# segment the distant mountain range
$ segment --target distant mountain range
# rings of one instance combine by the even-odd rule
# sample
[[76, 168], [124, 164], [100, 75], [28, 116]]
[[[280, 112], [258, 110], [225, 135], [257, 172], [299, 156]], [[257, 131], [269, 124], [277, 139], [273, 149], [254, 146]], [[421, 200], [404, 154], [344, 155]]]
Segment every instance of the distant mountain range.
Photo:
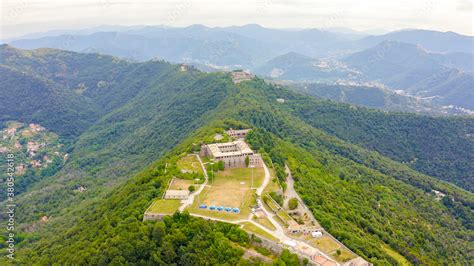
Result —
[[403, 30], [376, 36], [371, 36], [346, 29], [307, 29], [289, 30], [265, 28], [255, 24], [242, 26], [222, 27], [207, 27], [199, 24], [181, 28], [158, 26], [148, 26], [138, 27], [106, 26], [76, 31], [66, 34], [62, 31], [36, 34], [13, 40], [7, 42], [16, 47], [28, 49], [45, 47], [56, 48], [80, 52], [93, 52], [108, 54], [135, 61], [144, 61], [156, 58], [172, 62], [186, 63], [208, 72], [224, 69], [249, 69], [257, 74], [275, 79], [302, 82], [377, 86], [395, 90], [401, 90], [416, 97], [427, 98], [433, 103], [448, 106], [453, 105], [474, 110], [473, 84], [474, 58], [473, 48], [474, 36], [465, 36], [451, 32], [442, 32], [423, 30]]
[[383, 41], [375, 46], [349, 55], [338, 60], [322, 60], [295, 53], [289, 53], [277, 57], [254, 69], [257, 74], [275, 79], [302, 82], [313, 82], [335, 84], [372, 85], [403, 91], [407, 94], [428, 100], [434, 103], [447, 106], [452, 105], [474, 110], [474, 54], [458, 52], [450, 53], [439, 53], [429, 52], [419, 45], [390, 41]]
[[416, 45], [390, 41], [385, 41], [372, 48], [350, 55], [344, 59], [348, 66], [357, 69], [362, 72], [367, 80], [374, 80], [387, 85], [392, 88], [402, 90], [413, 95], [427, 98], [436, 98], [436, 102], [446, 105], [455, 104], [465, 108], [474, 109], [474, 83], [473, 66], [474, 58], [473, 54], [463, 53], [448, 54], [430, 53], [421, 47]]
[[349, 80], [357, 78], [360, 74], [358, 71], [351, 69], [345, 67], [341, 62], [324, 60], [320, 60], [304, 55], [293, 52], [291, 52], [277, 57], [258, 67], [253, 70], [256, 74], [282, 80], [305, 81], [334, 82], [341, 79]]
[[450, 53], [454, 52], [473, 53], [474, 51], [474, 37], [461, 35], [453, 32], [442, 32], [427, 30], [403, 30], [401, 31], [397, 31], [377, 36], [369, 36], [360, 40], [361, 45], [366, 47], [375, 45], [383, 41], [394, 41], [415, 44], [419, 44], [429, 51], [433, 52]]
[[325, 30], [313, 29], [290, 30], [265, 28], [255, 24], [250, 24], [243, 26], [219, 27], [208, 27], [201, 25], [196, 25], [180, 28], [160, 26], [127, 27], [121, 26], [105, 26], [75, 31], [57, 31], [28, 35], [24, 37], [3, 41], [19, 48], [39, 48], [46, 47], [85, 52], [98, 52], [142, 61], [154, 58], [158, 58], [174, 62], [181, 62], [186, 61], [200, 63], [208, 63], [217, 65], [240, 66], [249, 68], [258, 66], [258, 64], [289, 52], [296, 52], [307, 56], [321, 58], [332, 56], [338, 56], [369, 48], [383, 41], [389, 40], [421, 45], [432, 52], [454, 52], [473, 53], [473, 36], [465, 36], [450, 32], [441, 32], [422, 30], [409, 30], [393, 32], [377, 36], [369, 36], [365, 34], [353, 31], [329, 28]]
[[62, 49], [83, 52], [97, 52], [142, 61], [157, 58], [173, 62], [189, 62], [248, 68], [262, 63], [274, 57], [291, 51], [295, 51], [317, 57], [343, 53], [352, 46], [352, 42], [356, 39], [353, 34], [334, 33], [315, 29], [305, 30], [285, 30], [269, 29], [256, 25], [248, 25], [240, 27], [211, 28], [200, 25], [194, 25], [185, 28], [151, 27], [152, 26], [122, 31], [99, 31], [86, 35], [82, 32], [75, 34], [65, 34], [26, 39], [19, 39], [7, 42], [15, 47], [31, 49], [45, 47]]

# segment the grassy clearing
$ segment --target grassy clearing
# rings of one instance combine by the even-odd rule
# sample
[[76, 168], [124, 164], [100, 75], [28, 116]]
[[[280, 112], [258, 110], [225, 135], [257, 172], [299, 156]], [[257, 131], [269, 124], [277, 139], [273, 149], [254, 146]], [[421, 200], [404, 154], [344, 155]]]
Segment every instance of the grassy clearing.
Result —
[[248, 232], [252, 233], [258, 236], [277, 242], [279, 242], [278, 238], [267, 232], [255, 225], [249, 222], [245, 222], [241, 224], [243, 229]]
[[281, 210], [277, 212], [277, 215], [286, 223], [287, 223], [292, 220], [294, 220], [284, 211]]
[[278, 212], [279, 207], [271, 198], [268, 194], [266, 194], [262, 197], [265, 197], [264, 203], [267, 204], [267, 205], [272, 211], [277, 212]]
[[[213, 179], [209, 181], [208, 186], [206, 186], [189, 209], [190, 212], [231, 221], [233, 220], [246, 219], [250, 214], [251, 210], [251, 206], [255, 204], [255, 190], [251, 189], [251, 169], [245, 168], [234, 168], [218, 172]], [[227, 212], [223, 211], [212, 211], [208, 209], [199, 209], [199, 204], [202, 204], [235, 208], [235, 207], [240, 208], [240, 213]], [[254, 169], [254, 187], [257, 187], [261, 185], [264, 177], [264, 173], [262, 168]]]
[[[215, 176], [214, 180], [209, 180], [211, 181], [211, 185], [215, 186], [219, 186], [224, 184], [228, 182], [245, 182], [244, 186], [250, 188], [252, 181], [252, 168], [232, 168], [217, 172]], [[262, 167], [253, 169], [253, 187], [255, 188], [259, 187], [262, 183], [264, 178], [264, 171]]]
[[184, 179], [174, 178], [171, 184], [169, 189], [174, 190], [188, 190], [189, 186], [194, 184], [195, 183], [194, 180], [188, 180]]
[[190, 155], [187, 155], [179, 159], [176, 163], [177, 166], [179, 170], [183, 170], [185, 171], [192, 172], [200, 174], [203, 174], [203, 172], [200, 164], [198, 160], [195, 155]]
[[308, 241], [310, 245], [316, 247], [326, 253], [329, 253], [335, 251], [341, 247], [339, 244], [329, 237], [325, 235], [321, 236], [323, 237], [317, 238], [312, 238]]
[[152, 203], [152, 204], [148, 210], [149, 212], [154, 213], [172, 214], [177, 211], [180, 206], [181, 205], [180, 200], [169, 200], [159, 199]]
[[[338, 243], [331, 238], [326, 235], [324, 235], [321, 237], [316, 239], [309, 236], [305, 238], [310, 245], [313, 246], [330, 255], [337, 261], [342, 263], [352, 259], [356, 257], [350, 252], [350, 251], [343, 247]], [[337, 255], [337, 250], [340, 250], [340, 255]]]
[[281, 218], [276, 215], [273, 216], [273, 217], [275, 221], [281, 225], [281, 226], [286, 227], [287, 225], [286, 226], [285, 222], [282, 221]]
[[382, 249], [390, 256], [394, 259], [400, 264], [403, 266], [407, 266], [411, 265], [409, 261], [404, 257], [397, 252], [390, 248], [390, 247], [386, 245], [382, 245]]
[[[226, 195], [226, 193], [218, 190], [216, 191], [214, 187], [207, 187], [200, 193], [199, 197], [195, 196], [195, 200], [193, 203], [188, 209], [189, 212], [193, 213], [226, 220], [231, 221], [238, 220], [247, 219], [251, 212], [251, 206], [255, 203], [255, 199], [254, 192], [251, 190], [244, 191], [243, 196], [239, 196], [243, 191], [235, 191], [235, 195], [230, 194]], [[236, 207], [240, 208], [240, 212], [238, 213], [205, 209], [200, 209], [199, 206], [200, 204], [229, 207]], [[233, 201], [235, 205], [225, 204], [215, 204], [217, 202], [229, 202]], [[223, 196], [226, 196], [225, 200], [218, 200], [218, 198], [224, 199]], [[215, 203], [209, 204], [209, 202], [215, 202]]]
[[276, 227], [272, 224], [268, 218], [257, 218], [255, 215], [253, 218], [254, 221], [270, 230], [275, 231], [276, 229]]
[[265, 188], [263, 192], [263, 194], [270, 193], [268, 192], [276, 191], [280, 189], [278, 182], [276, 179], [276, 174], [274, 170], [275, 169], [269, 169], [271, 177], [271, 180]]
[[347, 250], [345, 249], [340, 249], [341, 253], [338, 256], [336, 252], [334, 252], [331, 254], [330, 255], [337, 261], [343, 263], [355, 258], [355, 256]]

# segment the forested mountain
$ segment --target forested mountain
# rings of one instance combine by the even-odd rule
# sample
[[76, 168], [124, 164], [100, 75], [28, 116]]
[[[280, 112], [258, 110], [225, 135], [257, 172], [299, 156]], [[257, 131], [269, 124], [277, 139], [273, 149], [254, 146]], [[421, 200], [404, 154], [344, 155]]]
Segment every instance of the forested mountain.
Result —
[[[344, 61], [351, 67], [357, 69], [363, 73], [366, 79], [378, 81], [395, 89], [403, 90], [413, 95], [424, 97], [433, 97], [437, 98], [437, 102], [446, 105], [453, 104], [470, 109], [474, 109], [474, 91], [472, 86], [473, 78], [472, 67], [469, 72], [452, 67], [451, 55], [432, 54], [427, 52], [421, 47], [409, 44], [390, 41], [386, 41], [374, 47], [348, 56]], [[472, 57], [466, 56], [467, 60]]]
[[[209, 27], [201, 25], [193, 25], [181, 28], [158, 26], [137, 26], [131, 27], [109, 26], [66, 32], [54, 32], [14, 39], [6, 42], [16, 47], [29, 49], [48, 47], [83, 52], [108, 54], [136, 61], [144, 61], [156, 58], [176, 63], [186, 63], [207, 71], [213, 71], [217, 69], [249, 69], [261, 75], [283, 80], [321, 82], [332, 84], [373, 85], [384, 85], [391, 89], [404, 91], [412, 96], [431, 99], [437, 105], [474, 110], [472, 88], [474, 65], [473, 37], [460, 35], [452, 32], [444, 32], [421, 30], [406, 30], [393, 32], [378, 36], [367, 36], [346, 31], [334, 31], [315, 29], [272, 29], [253, 24], [243, 26], [221, 27]], [[121, 76], [112, 75], [114, 80]], [[446, 111], [438, 108], [438, 112]]]
[[302, 97], [291, 106], [295, 114], [311, 125], [348, 142], [360, 145], [403, 163], [421, 172], [456, 184], [473, 192], [474, 176], [474, 152], [474, 142], [472, 136], [474, 129], [474, 122], [472, 118], [434, 118], [422, 116], [415, 118], [408, 114], [400, 114], [396, 116], [392, 116], [379, 112], [364, 110], [360, 108], [348, 107], [342, 108], [328, 102], [322, 101], [316, 104], [308, 104], [306, 98]]
[[335, 60], [322, 60], [292, 52], [273, 58], [264, 64], [252, 70], [257, 74], [282, 80], [303, 81], [313, 81], [331, 83], [339, 81], [351, 81], [368, 82], [373, 81], [401, 88], [410, 88], [414, 81], [402, 82], [400, 75], [394, 75], [395, 68], [407, 71], [410, 79], [414, 79], [421, 74], [426, 77], [435, 76], [448, 70], [457, 69], [460, 74], [474, 71], [474, 54], [464, 53], [452, 53], [444, 54], [427, 52], [421, 47], [410, 44], [386, 41], [366, 50], [352, 54], [341, 61]]
[[259, 75], [265, 76], [281, 80], [304, 81], [309, 81], [328, 82], [333, 83], [339, 80], [350, 80], [352, 79], [357, 80], [360, 74], [357, 70], [346, 68], [343, 64], [333, 61], [318, 60], [301, 54], [291, 52], [277, 57], [269, 61], [261, 66], [254, 69], [254, 72]]
[[[410, 114], [390, 113], [315, 99], [278, 85], [267, 84], [260, 78], [235, 84], [227, 73], [204, 73], [164, 62], [116, 63], [133, 72], [107, 88], [110, 92], [102, 94], [97, 83], [102, 80], [113, 84], [114, 79], [106, 79], [117, 67], [98, 54], [86, 55], [49, 49], [46, 57], [35, 52], [19, 50], [21, 54], [28, 53], [29, 60], [21, 56], [9, 57], [7, 66], [39, 75], [32, 62], [43, 60], [41, 64], [52, 66], [42, 70], [41, 76], [76, 97], [75, 86], [65, 86], [65, 82], [89, 84], [80, 96], [100, 108], [97, 119], [78, 136], [71, 145], [70, 159], [59, 172], [36, 183], [17, 198], [19, 227], [22, 231], [18, 253], [19, 263], [36, 262], [40, 264], [199, 264], [203, 262], [214, 264], [247, 264], [242, 258], [242, 250], [250, 241], [247, 235], [235, 226], [206, 221], [183, 214], [168, 218], [161, 222], [143, 222], [143, 213], [153, 199], [162, 194], [172, 175], [165, 170], [166, 163], [184, 152], [194, 151], [200, 142], [223, 128], [240, 126], [251, 127], [253, 131], [248, 138], [250, 144], [272, 162], [280, 178], [285, 164], [289, 166], [296, 179], [296, 189], [325, 229], [361, 256], [376, 264], [394, 264], [393, 251], [400, 254], [414, 264], [468, 264], [473, 260], [471, 242], [474, 236], [473, 219], [474, 197], [472, 193], [440, 180], [447, 180], [472, 191], [474, 140], [474, 117], [434, 118]], [[60, 64], [67, 66], [85, 58], [89, 58], [88, 65], [91, 72], [65, 71], [65, 76], [59, 79], [54, 65]], [[46, 223], [38, 224], [37, 219], [45, 215], [52, 218]], [[438, 201], [433, 190], [444, 192], [444, 198]], [[104, 76], [92, 75], [95, 66], [103, 72]], [[78, 193], [77, 186], [87, 186], [87, 191]], [[287, 255], [279, 259], [293, 265]]]
[[[473, 65], [474, 59], [473, 54], [453, 53], [444, 54], [427, 52], [424, 48], [411, 44], [390, 41], [386, 41], [373, 47], [360, 52], [353, 53], [342, 60], [320, 60], [295, 53], [289, 53], [277, 57], [254, 69], [255, 73], [269, 78], [277, 82], [304, 83], [301, 87], [308, 87], [308, 83], [319, 83], [319, 85], [309, 85], [310, 89], [303, 90], [321, 97], [346, 102], [388, 110], [395, 110], [436, 114], [453, 114], [470, 112], [462, 109], [474, 110], [473, 81], [474, 83]], [[353, 84], [358, 86], [351, 86], [346, 84]], [[403, 94], [396, 92], [403, 90]]]
[[119, 107], [135, 96], [143, 87], [149, 86], [171, 71], [175, 70], [177, 66], [171, 66], [170, 64], [158, 61], [150, 61], [144, 64], [134, 64], [118, 58], [104, 55], [80, 53], [51, 49], [22, 50], [3, 44], [0, 48], [0, 64], [5, 65], [23, 72], [50, 80], [64, 88], [88, 99], [97, 105], [103, 113]]
[[364, 86], [344, 85], [336, 84], [332, 85], [316, 83], [306, 82], [297, 83], [293, 82], [277, 82], [287, 84], [292, 88], [298, 91], [320, 98], [327, 99], [350, 104], [389, 111], [407, 112], [416, 113], [436, 115], [459, 114], [465, 114], [466, 111], [455, 107], [444, 107], [436, 103], [436, 99], [423, 99], [407, 95], [394, 92], [390, 90], [374, 86]]
[[17, 121], [30, 122], [34, 121], [54, 130], [56, 132], [68, 136], [77, 136], [92, 124], [98, 116], [98, 109], [96, 105], [88, 99], [69, 90], [51, 80], [46, 80], [22, 71], [0, 64], [0, 74], [2, 77], [0, 84], [0, 88], [2, 95], [0, 102], [0, 123], [4, 123], [12, 120]]
[[[429, 52], [422, 46], [406, 43], [391, 41], [384, 41], [370, 48], [346, 57], [344, 61], [364, 71], [363, 65], [369, 62], [374, 64], [378, 67], [383, 67], [373, 74], [375, 78], [386, 78], [388, 73], [384, 72], [390, 70], [395, 64], [404, 71], [411, 70], [430, 70], [429, 74], [436, 74], [437, 71], [442, 71], [446, 68], [454, 68], [466, 71], [474, 71], [474, 65], [473, 61], [474, 54], [468, 53], [433, 53]], [[365, 67], [372, 67], [375, 71], [375, 67], [369, 66]]]
[[413, 44], [418, 44], [432, 52], [449, 53], [455, 52], [468, 53], [474, 53], [473, 49], [474, 45], [474, 37], [462, 35], [454, 32], [443, 32], [427, 30], [401, 30], [377, 36], [369, 36], [359, 41], [365, 46], [373, 46], [384, 41], [394, 41]]

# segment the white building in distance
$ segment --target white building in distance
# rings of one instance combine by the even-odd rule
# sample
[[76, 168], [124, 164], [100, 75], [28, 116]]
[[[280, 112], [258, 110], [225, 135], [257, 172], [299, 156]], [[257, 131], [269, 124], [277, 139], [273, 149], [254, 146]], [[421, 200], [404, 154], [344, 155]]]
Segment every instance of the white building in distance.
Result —
[[241, 129], [237, 130], [230, 128], [232, 129], [227, 130], [226, 132], [230, 137], [238, 139], [243, 139], [247, 135], [250, 130], [251, 129]]

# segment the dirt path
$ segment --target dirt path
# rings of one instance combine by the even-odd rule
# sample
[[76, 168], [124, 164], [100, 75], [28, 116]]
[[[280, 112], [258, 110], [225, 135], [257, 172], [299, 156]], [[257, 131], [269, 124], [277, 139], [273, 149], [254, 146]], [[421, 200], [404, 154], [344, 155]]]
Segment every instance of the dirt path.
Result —
[[203, 163], [199, 155], [197, 154], [195, 154], [200, 164], [205, 178], [205, 182], [202, 184], [200, 186], [195, 192], [191, 194], [187, 200], [182, 200], [181, 203], [184, 203], [179, 207], [179, 211], [181, 212], [185, 210], [185, 209], [193, 204], [195, 196], [199, 194], [200, 194], [207, 184], [208, 180], [208, 177], [207, 172]]
[[354, 256], [359, 257], [358, 255], [348, 248], [345, 245], [330, 234], [323, 228], [322, 228], [318, 222], [315, 218], [311, 211], [306, 205], [296, 192], [294, 188], [294, 180], [292, 176], [291, 172], [288, 166], [286, 164], [285, 167], [285, 171], [287, 174], [286, 183], [287, 181], [287, 188], [285, 194], [288, 197], [284, 200], [286, 205], [289, 198], [293, 198], [293, 197], [298, 199], [299, 204], [298, 208], [303, 209], [308, 216], [314, 223], [315, 225], [320, 226], [323, 233], [332, 239], [342, 247], [347, 250], [354, 255]]
[[307, 214], [310, 219], [315, 225], [320, 226], [318, 222], [314, 217], [312, 213], [297, 193], [294, 188], [294, 180], [292, 176], [291, 172], [287, 165], [285, 165], [285, 171], [287, 175], [286, 179], [287, 187], [285, 193], [285, 199], [284, 204], [285, 208], [288, 208], [288, 203], [289, 199], [294, 198], [298, 199], [298, 208]]

